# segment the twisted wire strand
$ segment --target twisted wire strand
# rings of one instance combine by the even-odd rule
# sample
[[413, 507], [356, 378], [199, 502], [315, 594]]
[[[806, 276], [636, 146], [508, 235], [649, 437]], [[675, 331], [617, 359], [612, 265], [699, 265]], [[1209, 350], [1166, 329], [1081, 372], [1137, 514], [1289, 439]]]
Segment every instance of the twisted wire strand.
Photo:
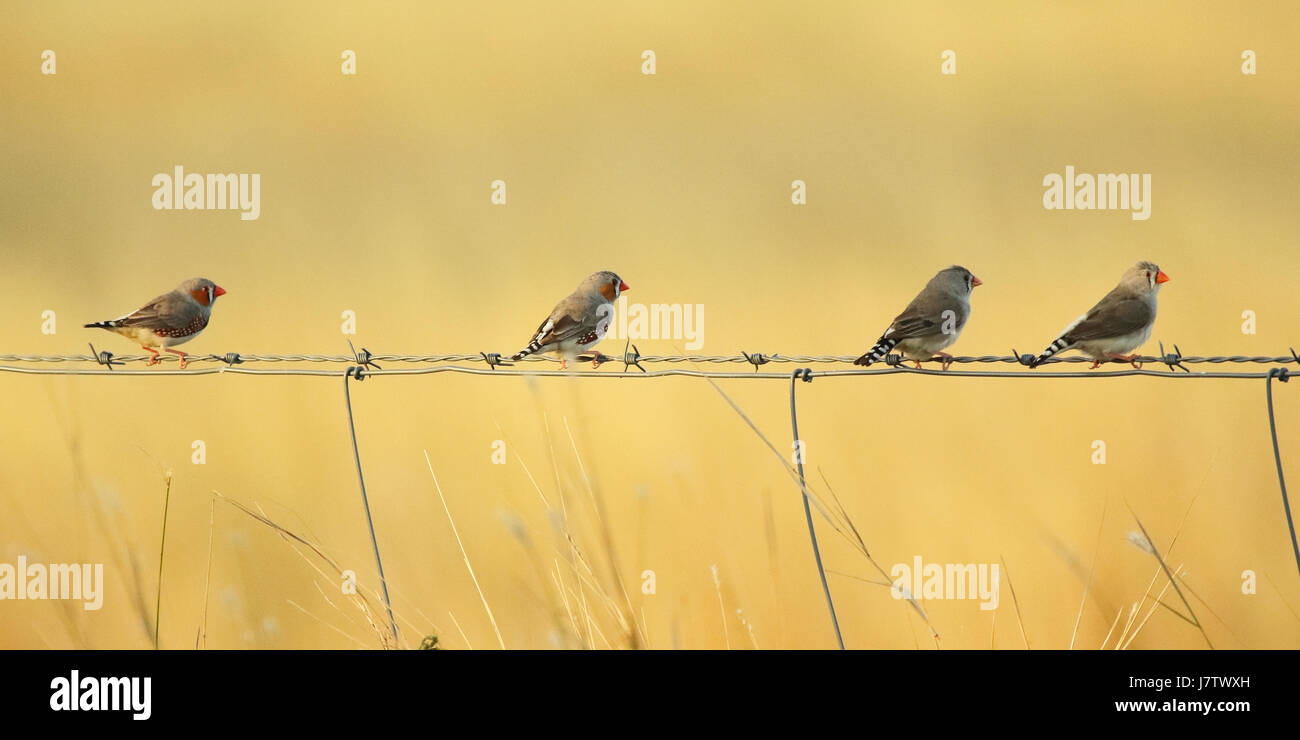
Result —
[[[494, 373], [508, 372], [500, 369], [520, 363], [557, 363], [559, 359], [531, 354], [517, 361], [505, 359], [500, 355], [487, 353], [426, 355], [404, 354], [372, 354], [364, 348], [359, 354], [341, 355], [286, 353], [258, 354], [190, 355], [189, 364], [215, 364], [234, 370], [236, 365], [255, 363], [319, 363], [363, 366], [367, 373], [382, 374], [375, 363], [383, 362], [428, 365], [444, 365], [450, 363], [483, 363]], [[619, 355], [599, 355], [604, 362], [625, 364], [625, 368], [642, 363], [663, 364], [749, 364], [757, 371], [762, 365], [774, 363], [825, 364], [852, 364], [856, 355], [771, 355], [742, 353], [737, 355], [641, 355], [635, 350]], [[1186, 364], [1300, 364], [1300, 357], [1292, 350], [1288, 355], [1227, 355], [1209, 356], [1183, 355], [1179, 352], [1139, 357], [1139, 363], [1168, 365], [1171, 371]], [[154, 359], [147, 355], [117, 355], [110, 352], [100, 352], [96, 354], [60, 354], [56, 355], [0, 354], [0, 364], [87, 363], [107, 368], [133, 363], [144, 363]], [[1029, 355], [1012, 355], [953, 356], [951, 364], [1003, 364], [1026, 365]], [[1091, 359], [1081, 356], [1047, 358], [1041, 365], [1092, 363]], [[879, 364], [891, 370], [901, 368], [901, 357], [892, 354]], [[177, 358], [166, 356], [157, 359], [163, 363], [178, 362]], [[153, 375], [170, 371], [160, 369], [148, 371]], [[1129, 365], [1124, 361], [1116, 360], [1106, 364]], [[934, 359], [922, 362], [934, 364], [942, 361]], [[604, 376], [619, 376], [604, 371]], [[789, 377], [782, 372], [774, 377]], [[879, 374], [854, 370], [861, 374]], [[191, 374], [205, 374], [196, 369]]]
[[[1108, 378], [1134, 376], [1173, 378], [1261, 379], [1268, 376], [1267, 372], [1229, 372], [1219, 371], [1189, 372], [1137, 369], [1049, 372], [1027, 371], [956, 370], [921, 369], [898, 366], [848, 370], [825, 370], [814, 373], [818, 377], [839, 377], [908, 374], [944, 377], [1021, 378]], [[382, 369], [363, 369], [364, 377], [453, 373], [504, 377], [629, 378], [690, 377], [722, 379], [773, 379], [788, 380], [789, 376], [778, 372], [744, 371], [714, 371], [675, 369], [647, 371], [599, 371], [515, 370], [445, 365], [431, 367]], [[87, 376], [100, 375], [135, 376], [188, 376], [229, 374], [254, 375], [341, 377], [346, 375], [346, 369], [274, 368], [261, 369], [224, 366], [180, 370], [164, 368], [131, 370], [89, 367], [85, 368], [32, 368], [7, 365], [0, 367], [0, 373], [31, 375]]]

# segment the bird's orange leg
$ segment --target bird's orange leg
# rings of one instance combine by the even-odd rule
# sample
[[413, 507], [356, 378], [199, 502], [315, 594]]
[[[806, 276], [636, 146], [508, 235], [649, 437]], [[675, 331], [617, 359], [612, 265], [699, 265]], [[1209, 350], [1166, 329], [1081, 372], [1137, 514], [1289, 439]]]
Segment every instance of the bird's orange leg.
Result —
[[921, 361], [917, 360], [913, 360], [916, 369], [922, 369], [922, 365]]
[[562, 370], [566, 370], [567, 368], [567, 360], [563, 358], [561, 360], [561, 365], [560, 369]]
[[184, 369], [188, 366], [187, 354], [181, 351], [173, 350], [169, 348], [165, 348], [164, 351], [175, 354], [179, 356], [179, 369]]
[[1094, 360], [1094, 361], [1092, 365], [1091, 365], [1089, 369], [1094, 369], [1098, 368], [1101, 364], [1103, 360], [1095, 359]]
[[1116, 355], [1112, 358], [1129, 362], [1134, 369], [1141, 369], [1142, 364], [1139, 360], [1140, 355], [1135, 353], [1126, 356], [1124, 355]]
[[143, 349], [150, 354], [150, 359], [146, 366], [153, 366], [159, 362], [159, 355], [157, 351], [149, 347], [142, 346], [142, 350]]
[[942, 360], [942, 370], [947, 371], [953, 362], [953, 356], [946, 353], [940, 352], [934, 355]]

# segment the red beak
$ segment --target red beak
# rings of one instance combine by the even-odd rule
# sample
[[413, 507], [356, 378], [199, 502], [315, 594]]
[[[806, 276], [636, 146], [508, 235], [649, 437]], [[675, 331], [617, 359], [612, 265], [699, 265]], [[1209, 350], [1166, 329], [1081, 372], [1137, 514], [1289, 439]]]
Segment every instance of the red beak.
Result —
[[1155, 281], [1158, 284], [1164, 283], [1169, 281], [1171, 279], [1162, 271], [1158, 271]]
[[982, 281], [979, 278], [972, 275], [972, 287], [983, 285]]
[[213, 293], [214, 297], [219, 296], [225, 295], [227, 291], [219, 286], [214, 286], [214, 290]]
[[628, 284], [624, 281], [620, 281], [620, 285], [619, 288], [620, 292], [629, 290], [629, 288]]

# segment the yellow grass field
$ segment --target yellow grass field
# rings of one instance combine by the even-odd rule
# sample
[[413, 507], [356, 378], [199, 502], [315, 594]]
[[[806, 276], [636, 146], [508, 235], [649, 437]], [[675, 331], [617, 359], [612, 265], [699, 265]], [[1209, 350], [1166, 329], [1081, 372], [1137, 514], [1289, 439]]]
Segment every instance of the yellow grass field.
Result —
[[[1186, 355], [1278, 355], [1300, 345], [1299, 7], [1290, 2], [910, 3], [266, 3], [238, 1], [203, 8], [173, 3], [8, 3], [0, 29], [0, 354], [140, 354], [126, 339], [81, 325], [118, 316], [195, 275], [226, 287], [205, 333], [181, 349], [200, 354], [348, 354], [348, 340], [379, 355], [516, 352], [554, 304], [593, 270], [613, 269], [630, 284], [629, 302], [703, 305], [702, 348], [673, 337], [636, 341], [642, 355], [860, 355], [938, 268], [961, 263], [982, 279], [956, 355], [1038, 352], [1142, 258], [1169, 273], [1147, 355], [1176, 343]], [[76, 601], [0, 600], [0, 648], [152, 648], [157, 600], [162, 649], [416, 647], [431, 634], [442, 648], [806, 649], [836, 646], [790, 462], [789, 382], [775, 379], [584, 378], [622, 370], [622, 363], [557, 378], [442, 374], [371, 377], [350, 386], [358, 449], [400, 637], [391, 642], [359, 489], [340, 377], [0, 375], [0, 562], [104, 563], [103, 609], [87, 611]], [[998, 609], [970, 599], [923, 600], [928, 622], [884, 585], [868, 558], [813, 510], [845, 645], [860, 649], [1300, 648], [1300, 585], [1274, 469], [1262, 380], [957, 378], [979, 364], [930, 375], [817, 378], [796, 388], [809, 485], [833, 508], [837, 499], [877, 563], [1001, 564]], [[1085, 173], [1151, 173], [1151, 216], [1044, 209], [1043, 178], [1070, 165]], [[261, 212], [155, 210], [153, 175], [185, 171], [261, 174]], [[1300, 385], [1273, 383], [1283, 464], [1300, 482]], [[1200, 630], [1154, 557], [1130, 542], [1138, 517], [1176, 576]], [[685, 364], [647, 367], [750, 371], [749, 365]], [[361, 594], [346, 594], [336, 567], [355, 574]], [[40, 73], [45, 49], [57, 52], [57, 74]], [[246, 366], [343, 370], [342, 363]], [[357, 74], [341, 74], [342, 50], [354, 50]], [[807, 204], [792, 204], [792, 180], [806, 182]], [[1261, 373], [1267, 364], [1191, 367]], [[943, 51], [956, 51], [956, 75], [941, 74]], [[1258, 74], [1242, 74], [1245, 49], [1256, 53]], [[656, 74], [642, 74], [643, 50], [655, 51]], [[492, 203], [494, 180], [506, 182], [508, 202]], [[356, 335], [341, 332], [344, 311], [356, 313]], [[259, 512], [319, 553], [248, 514]], [[165, 553], [158, 563], [169, 479]]]

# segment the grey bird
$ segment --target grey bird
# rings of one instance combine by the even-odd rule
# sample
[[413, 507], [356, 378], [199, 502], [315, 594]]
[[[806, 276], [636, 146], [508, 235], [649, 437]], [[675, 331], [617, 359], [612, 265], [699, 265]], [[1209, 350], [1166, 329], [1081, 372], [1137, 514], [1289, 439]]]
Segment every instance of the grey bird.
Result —
[[897, 348], [904, 358], [914, 361], [918, 369], [922, 361], [937, 357], [943, 360], [942, 370], [947, 370], [952, 361], [952, 356], [941, 351], [955, 342], [970, 316], [970, 297], [974, 287], [982, 285], [982, 281], [962, 266], [951, 266], [938, 272], [885, 331], [870, 350], [855, 360], [854, 365], [868, 366], [883, 359], [892, 350]]
[[[557, 304], [548, 317], [539, 327], [526, 347], [510, 358], [517, 361], [530, 354], [554, 352], [561, 357], [561, 369], [567, 369], [567, 362], [603, 339], [613, 315], [613, 302], [630, 287], [616, 274], [610, 271], [600, 271], [591, 275], [580, 284], [575, 291]], [[598, 367], [603, 359], [598, 353], [592, 364]]]
[[225, 294], [225, 290], [207, 278], [192, 278], [180, 284], [177, 288], [150, 301], [137, 310], [116, 319], [85, 324], [83, 328], [101, 328], [119, 334], [136, 342], [151, 355], [149, 366], [159, 362], [159, 355], [155, 348], [161, 347], [165, 351], [179, 356], [180, 368], [184, 369], [188, 363], [186, 353], [170, 348], [191, 340], [206, 328], [210, 320], [212, 308], [216, 298]]
[[1157, 313], [1157, 296], [1160, 286], [1171, 279], [1156, 264], [1142, 260], [1126, 271], [1117, 286], [1092, 308], [1064, 329], [1055, 341], [1033, 360], [1030, 367], [1036, 367], [1052, 356], [1068, 349], [1076, 349], [1094, 360], [1091, 368], [1098, 368], [1103, 361], [1118, 360], [1130, 362], [1136, 369], [1141, 366], [1137, 354], [1130, 354], [1149, 339]]

